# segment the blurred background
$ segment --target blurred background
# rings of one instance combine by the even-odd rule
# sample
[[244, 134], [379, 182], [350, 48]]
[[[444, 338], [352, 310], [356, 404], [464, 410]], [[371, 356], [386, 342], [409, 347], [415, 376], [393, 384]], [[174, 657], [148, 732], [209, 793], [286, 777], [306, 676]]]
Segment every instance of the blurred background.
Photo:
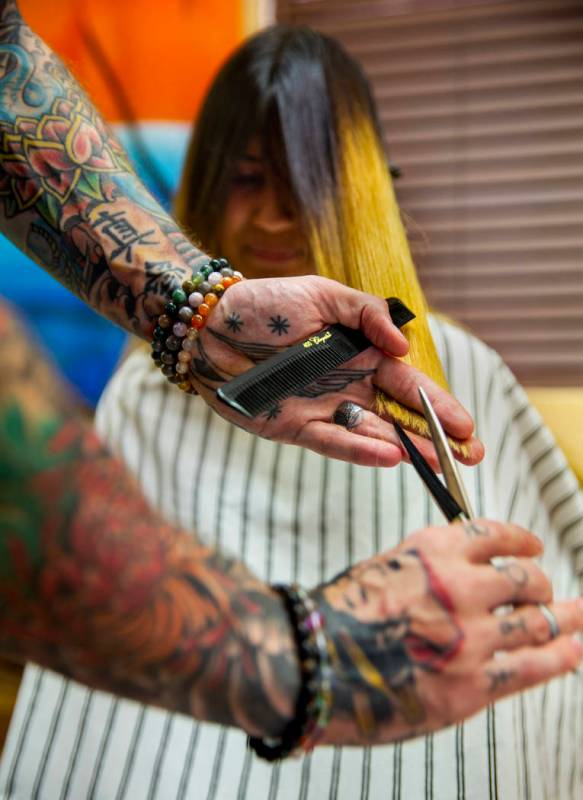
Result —
[[[142, 177], [165, 206], [170, 206], [190, 126], [208, 82], [222, 61], [245, 35], [276, 20], [310, 25], [337, 37], [363, 65], [375, 88], [391, 158], [403, 171], [397, 187], [400, 204], [408, 219], [421, 278], [433, 306], [458, 320], [499, 351], [525, 385], [539, 387], [583, 387], [583, 0], [268, 0], [168, 0], [162, 5], [156, 0], [84, 0], [52, 0], [48, 14], [46, 0], [19, 0], [25, 17], [73, 69], [106, 117], [116, 125]], [[89, 405], [94, 405], [118, 358], [124, 335], [95, 315], [2, 239], [0, 243], [0, 292], [20, 305]]]

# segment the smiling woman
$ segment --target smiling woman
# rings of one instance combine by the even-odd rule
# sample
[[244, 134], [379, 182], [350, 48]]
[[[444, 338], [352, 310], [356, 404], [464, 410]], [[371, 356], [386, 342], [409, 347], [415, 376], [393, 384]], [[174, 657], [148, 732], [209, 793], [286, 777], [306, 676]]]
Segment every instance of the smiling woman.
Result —
[[277, 176], [269, 162], [263, 156], [259, 140], [255, 136], [241, 157], [236, 160], [230, 182], [231, 186], [217, 232], [218, 240], [224, 243], [224, 252], [228, 259], [239, 266], [242, 272], [249, 278], [302, 275], [313, 274], [315, 269], [307, 237], [299, 216], [297, 204], [285, 182]]

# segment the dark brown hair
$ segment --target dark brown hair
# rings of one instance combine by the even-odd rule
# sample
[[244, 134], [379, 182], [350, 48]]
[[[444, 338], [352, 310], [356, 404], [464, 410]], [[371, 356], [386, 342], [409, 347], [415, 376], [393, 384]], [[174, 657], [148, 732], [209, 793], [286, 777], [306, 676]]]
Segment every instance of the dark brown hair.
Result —
[[226, 201], [233, 167], [253, 136], [259, 136], [264, 157], [271, 168], [285, 180], [303, 218], [317, 222], [325, 200], [339, 190], [338, 149], [338, 106], [349, 110], [351, 105], [370, 116], [380, 140], [380, 128], [369, 85], [359, 65], [332, 39], [308, 28], [277, 25], [260, 32], [249, 39], [228, 59], [214, 80], [203, 103], [189, 147], [175, 206], [178, 219], [206, 249], [215, 250], [217, 224]]

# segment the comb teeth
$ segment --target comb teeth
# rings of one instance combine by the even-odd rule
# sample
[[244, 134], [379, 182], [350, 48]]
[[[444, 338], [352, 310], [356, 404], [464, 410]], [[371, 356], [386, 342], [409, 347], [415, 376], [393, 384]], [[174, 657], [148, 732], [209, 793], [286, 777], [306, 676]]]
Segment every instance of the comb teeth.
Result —
[[217, 391], [218, 397], [229, 405], [249, 417], [254, 417], [271, 408], [279, 401], [295, 394], [337, 367], [351, 359], [370, 346], [370, 342], [359, 332], [340, 325], [333, 325], [272, 357], [227, 383]]

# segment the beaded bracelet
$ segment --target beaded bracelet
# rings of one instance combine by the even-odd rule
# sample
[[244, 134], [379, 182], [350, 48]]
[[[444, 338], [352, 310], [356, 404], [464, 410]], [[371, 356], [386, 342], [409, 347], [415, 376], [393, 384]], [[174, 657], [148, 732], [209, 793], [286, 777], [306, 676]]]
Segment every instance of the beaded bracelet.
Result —
[[205, 325], [208, 317], [224, 292], [232, 285], [243, 279], [241, 273], [233, 270], [227, 259], [219, 258], [210, 260], [189, 278], [184, 281], [181, 288], [174, 291], [169, 302], [164, 306], [164, 313], [158, 317], [151, 345], [152, 359], [169, 381], [187, 393], [197, 394], [187, 377], [189, 370], [196, 338]]
[[296, 705], [294, 718], [289, 722], [280, 737], [272, 738], [248, 737], [248, 745], [258, 756], [268, 761], [273, 761], [311, 751], [316, 745], [329, 723], [332, 703], [331, 677], [332, 673], [323, 616], [307, 593], [296, 585], [279, 584], [272, 586], [282, 597], [294, 628], [294, 634], [300, 662], [301, 685]]

